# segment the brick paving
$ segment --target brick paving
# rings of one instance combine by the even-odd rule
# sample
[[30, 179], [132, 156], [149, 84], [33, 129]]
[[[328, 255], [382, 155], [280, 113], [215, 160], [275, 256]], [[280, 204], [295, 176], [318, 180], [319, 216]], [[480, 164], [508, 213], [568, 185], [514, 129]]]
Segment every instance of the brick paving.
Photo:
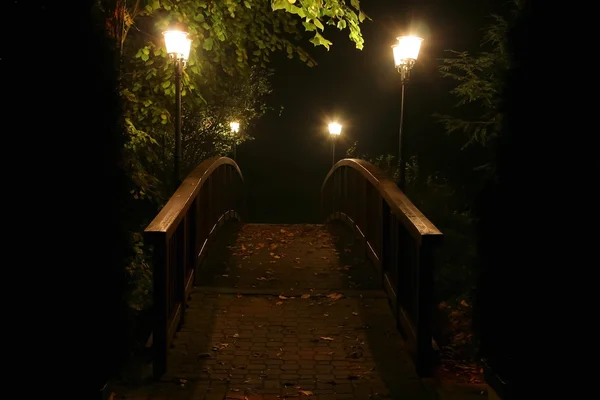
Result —
[[406, 354], [375, 270], [365, 259], [363, 250], [346, 230], [338, 226], [308, 225], [272, 225], [250, 224], [226, 228], [211, 246], [212, 251], [197, 276], [197, 285], [192, 294], [184, 325], [176, 337], [169, 355], [168, 371], [161, 381], [137, 388], [119, 388], [113, 399], [240, 400], [301, 399], [319, 400], [366, 399], [426, 399], [435, 398], [422, 384]]

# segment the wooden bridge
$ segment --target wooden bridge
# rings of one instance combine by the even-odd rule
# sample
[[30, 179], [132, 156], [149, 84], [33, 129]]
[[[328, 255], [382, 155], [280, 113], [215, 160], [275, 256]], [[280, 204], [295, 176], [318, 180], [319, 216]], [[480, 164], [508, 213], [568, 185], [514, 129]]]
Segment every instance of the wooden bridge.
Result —
[[229, 158], [221, 157], [204, 161], [185, 180], [146, 230], [147, 240], [152, 245], [154, 258], [154, 303], [155, 317], [152, 341], [154, 383], [136, 391], [119, 393], [116, 398], [191, 399], [267, 399], [296, 398], [325, 399], [401, 399], [432, 398], [418, 378], [430, 375], [435, 362], [432, 334], [434, 255], [443, 235], [410, 201], [395, 184], [369, 163], [358, 159], [341, 159], [327, 174], [321, 189], [323, 225], [242, 224], [245, 211], [243, 174], [237, 164]]

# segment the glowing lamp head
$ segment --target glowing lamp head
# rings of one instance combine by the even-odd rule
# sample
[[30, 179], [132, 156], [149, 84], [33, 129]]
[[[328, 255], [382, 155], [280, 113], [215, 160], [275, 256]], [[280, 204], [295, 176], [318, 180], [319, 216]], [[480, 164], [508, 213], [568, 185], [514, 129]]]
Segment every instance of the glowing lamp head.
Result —
[[342, 128], [342, 125], [339, 124], [334, 122], [335, 123], [330, 123], [328, 126], [330, 135], [340, 136]]
[[239, 123], [234, 121], [235, 122], [231, 122], [230, 125], [231, 131], [236, 133], [239, 132]]
[[174, 30], [163, 32], [167, 53], [171, 55], [175, 58], [182, 59], [185, 61], [187, 61], [190, 52], [191, 44], [191, 39], [187, 38], [188, 34], [189, 33], [185, 32]]
[[419, 54], [420, 49], [423, 39], [415, 36], [403, 36], [397, 38], [398, 43], [392, 46], [394, 59], [395, 64], [396, 68], [406, 65], [412, 66], [417, 59]]

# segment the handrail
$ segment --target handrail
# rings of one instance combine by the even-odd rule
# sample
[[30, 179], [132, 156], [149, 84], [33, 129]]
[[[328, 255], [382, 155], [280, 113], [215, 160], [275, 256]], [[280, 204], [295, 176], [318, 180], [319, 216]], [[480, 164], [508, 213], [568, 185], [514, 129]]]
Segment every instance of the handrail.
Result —
[[415, 363], [417, 371], [422, 376], [430, 375], [433, 362], [432, 333], [434, 251], [441, 243], [443, 235], [418, 209], [398, 187], [395, 183], [369, 162], [358, 159], [343, 159], [336, 163], [328, 173], [321, 188], [322, 196], [322, 205], [326, 220], [341, 220], [350, 226], [364, 242], [367, 254], [381, 274], [381, 283], [386, 291], [400, 328], [404, 334]]
[[390, 179], [377, 168], [367, 161], [360, 159], [348, 159], [339, 160], [332, 168], [327, 175], [321, 188], [322, 192], [328, 179], [335, 171], [338, 167], [348, 166], [360, 172], [379, 192], [390, 207], [390, 211], [405, 221], [408, 229], [415, 234], [415, 238], [420, 238], [427, 235], [443, 235], [421, 212], [398, 187], [395, 182]]
[[164, 232], [169, 236], [173, 234], [174, 228], [181, 220], [197, 195], [202, 185], [206, 182], [207, 178], [214, 170], [223, 165], [230, 165], [234, 167], [241, 178], [243, 183], [243, 175], [238, 165], [231, 159], [227, 157], [214, 157], [201, 163], [186, 177], [166, 204], [148, 226], [144, 232]]
[[195, 279], [195, 270], [206, 254], [208, 241], [225, 221], [231, 218], [239, 219], [243, 204], [243, 176], [237, 164], [232, 159], [225, 157], [216, 157], [203, 161], [186, 177], [166, 204], [144, 231], [146, 240], [153, 248], [153, 306], [155, 317], [152, 335], [153, 361], [153, 370], [155, 378], [162, 376], [166, 370], [168, 348], [176, 332], [183, 325], [185, 305]]

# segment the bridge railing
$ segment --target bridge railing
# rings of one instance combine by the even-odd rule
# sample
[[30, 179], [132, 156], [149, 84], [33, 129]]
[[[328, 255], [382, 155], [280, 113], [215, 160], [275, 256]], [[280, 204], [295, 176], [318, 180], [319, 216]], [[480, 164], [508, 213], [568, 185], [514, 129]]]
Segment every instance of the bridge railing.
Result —
[[322, 207], [326, 220], [341, 220], [348, 224], [364, 242], [369, 258], [381, 273], [382, 285], [387, 293], [389, 301], [412, 356], [418, 373], [422, 376], [431, 375], [433, 364], [432, 319], [434, 310], [433, 297], [434, 249], [440, 245], [443, 235], [413, 204], [392, 180], [388, 179], [370, 163], [359, 159], [343, 159], [333, 166], [322, 185]]
[[223, 223], [230, 218], [238, 218], [243, 206], [243, 177], [239, 168], [233, 160], [225, 157], [216, 157], [203, 162], [188, 175], [167, 203], [145, 230], [146, 241], [153, 246], [153, 303], [155, 318], [152, 335], [153, 359], [153, 373], [156, 378], [162, 376], [166, 370], [168, 349], [176, 331], [180, 328], [183, 322], [187, 298], [194, 282], [195, 271], [202, 261], [206, 253], [209, 240]]

